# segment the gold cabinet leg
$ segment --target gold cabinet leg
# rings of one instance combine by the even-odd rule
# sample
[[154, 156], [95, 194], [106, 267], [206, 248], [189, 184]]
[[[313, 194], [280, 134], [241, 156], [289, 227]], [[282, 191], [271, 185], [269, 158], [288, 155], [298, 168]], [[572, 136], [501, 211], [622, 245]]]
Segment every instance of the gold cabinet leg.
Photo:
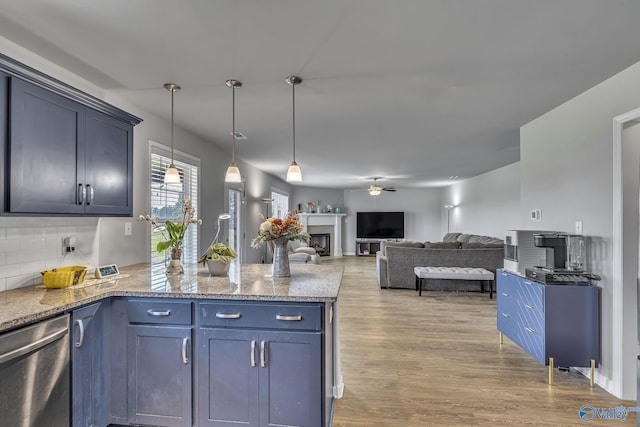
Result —
[[548, 381], [549, 385], [553, 385], [553, 375], [554, 363], [554, 359], [553, 357], [549, 357], [549, 364]]
[[590, 365], [590, 387], [595, 387], [595, 360], [592, 359]]
[[503, 343], [503, 333], [501, 332], [499, 332], [499, 344], [502, 345]]

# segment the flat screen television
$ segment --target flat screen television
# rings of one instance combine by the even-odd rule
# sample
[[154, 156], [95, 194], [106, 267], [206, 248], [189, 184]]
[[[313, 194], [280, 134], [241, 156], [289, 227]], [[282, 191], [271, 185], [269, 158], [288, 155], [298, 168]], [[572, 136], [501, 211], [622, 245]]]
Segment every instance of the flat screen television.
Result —
[[357, 212], [357, 238], [366, 239], [404, 239], [404, 212]]

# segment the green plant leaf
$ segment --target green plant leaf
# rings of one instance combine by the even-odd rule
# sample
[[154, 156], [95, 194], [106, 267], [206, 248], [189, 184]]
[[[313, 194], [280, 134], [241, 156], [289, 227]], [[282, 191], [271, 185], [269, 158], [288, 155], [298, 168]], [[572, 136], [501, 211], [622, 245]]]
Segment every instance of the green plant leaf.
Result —
[[158, 252], [162, 252], [169, 248], [171, 245], [171, 241], [162, 241], [157, 243], [156, 250]]

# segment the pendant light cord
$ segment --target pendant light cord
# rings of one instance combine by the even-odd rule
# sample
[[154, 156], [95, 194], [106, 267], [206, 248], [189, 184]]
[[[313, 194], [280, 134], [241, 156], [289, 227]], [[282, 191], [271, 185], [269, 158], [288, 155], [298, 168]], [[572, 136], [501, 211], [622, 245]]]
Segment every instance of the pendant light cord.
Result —
[[236, 86], [232, 84], [232, 164], [235, 164], [235, 94]]
[[174, 167], [174, 99], [175, 87], [172, 87], [171, 90], [171, 163], [170, 167]]
[[295, 140], [295, 133], [296, 135], [295, 128], [295, 84], [292, 84], [292, 102], [293, 110], [292, 115], [293, 129], [293, 160], [295, 163], [295, 151], [296, 147]]

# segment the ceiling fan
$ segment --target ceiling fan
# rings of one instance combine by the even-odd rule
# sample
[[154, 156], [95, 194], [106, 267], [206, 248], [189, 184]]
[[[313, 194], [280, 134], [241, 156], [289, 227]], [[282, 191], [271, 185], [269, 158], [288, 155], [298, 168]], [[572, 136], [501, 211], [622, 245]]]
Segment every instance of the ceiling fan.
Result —
[[372, 185], [369, 186], [368, 191], [371, 196], [376, 196], [380, 195], [382, 191], [394, 192], [397, 190], [393, 187], [382, 187], [377, 184], [377, 180], [382, 178], [377, 177], [373, 177], [374, 181]]

